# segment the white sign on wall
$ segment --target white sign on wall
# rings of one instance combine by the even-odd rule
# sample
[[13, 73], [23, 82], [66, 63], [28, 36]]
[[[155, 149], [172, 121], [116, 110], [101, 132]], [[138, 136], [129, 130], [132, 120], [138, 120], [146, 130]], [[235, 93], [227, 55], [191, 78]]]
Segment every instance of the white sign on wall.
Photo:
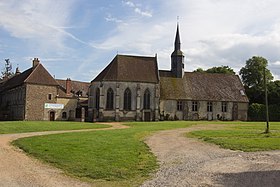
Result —
[[45, 103], [44, 108], [49, 109], [63, 109], [64, 108], [64, 104], [49, 103]]

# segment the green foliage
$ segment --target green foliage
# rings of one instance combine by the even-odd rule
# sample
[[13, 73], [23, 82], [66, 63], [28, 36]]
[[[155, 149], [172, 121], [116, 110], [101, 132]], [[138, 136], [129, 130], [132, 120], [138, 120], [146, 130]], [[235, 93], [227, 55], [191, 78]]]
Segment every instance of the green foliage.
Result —
[[[249, 106], [248, 113], [249, 120], [254, 121], [265, 121], [266, 119], [266, 112], [265, 105], [263, 104], [254, 103]], [[280, 105], [276, 104], [277, 105], [269, 105], [268, 109], [269, 111], [269, 120], [272, 121], [280, 121]]]
[[249, 88], [254, 87], [259, 88], [263, 88], [264, 82], [264, 71], [265, 71], [268, 82], [274, 79], [271, 73], [267, 68], [268, 62], [265, 58], [256, 56], [253, 56], [253, 57], [247, 60], [246, 63], [245, 67], [242, 67], [239, 74], [240, 74], [244, 85]]
[[198, 72], [202, 73], [205, 72], [202, 68], [198, 68], [192, 72]]
[[203, 68], [199, 68], [193, 71], [195, 72], [199, 72], [204, 73], [202, 72], [211, 73], [217, 73], [228, 74], [232, 74], [234, 75], [235, 73], [233, 69], [228, 66], [222, 66], [218, 67], [213, 67], [206, 70], [201, 69]]
[[269, 103], [274, 104], [280, 104], [280, 81], [278, 80], [274, 81], [271, 81], [268, 85], [268, 97]]
[[265, 116], [265, 105], [256, 103], [254, 103], [250, 105], [248, 110], [248, 114], [249, 120], [254, 121], [264, 121], [266, 119]]
[[4, 122], [0, 122], [0, 134], [18, 133], [29, 132], [49, 131], [66, 130], [90, 129], [102, 128], [111, 127], [108, 125], [104, 125], [91, 123], [77, 122], [65, 122], [59, 121], [54, 122], [48, 121], [6, 121]]
[[232, 126], [224, 130], [213, 130], [195, 131], [188, 134], [188, 136], [201, 138], [205, 141], [216, 144], [222, 147], [227, 149], [247, 151], [249, 152], [252, 151], [278, 150], [280, 149], [280, 123], [278, 122], [276, 123], [272, 123], [270, 129], [271, 134], [264, 134], [265, 127], [265, 123], [251, 123], [241, 124], [237, 126]]
[[150, 151], [146, 144], [142, 140], [147, 136], [156, 131], [188, 127], [196, 122], [177, 121], [175, 122], [158, 122], [146, 123], [134, 122], [126, 124], [132, 127], [128, 129], [88, 132], [65, 133], [65, 134], [43, 136], [26, 138], [17, 140], [13, 143], [23, 149], [30, 154], [47, 162], [53, 164], [57, 167], [61, 168], [69, 174], [83, 178], [87, 178], [94, 181], [94, 184], [100, 183], [100, 186], [116, 186], [116, 184], [123, 186], [138, 186], [149, 177], [151, 172], [155, 171], [158, 166], [155, 156]]
[[205, 71], [208, 73], [219, 73], [228, 74], [232, 74], [234, 75], [235, 73], [233, 69], [228, 66], [219, 66], [221, 67], [216, 67], [210, 68]]

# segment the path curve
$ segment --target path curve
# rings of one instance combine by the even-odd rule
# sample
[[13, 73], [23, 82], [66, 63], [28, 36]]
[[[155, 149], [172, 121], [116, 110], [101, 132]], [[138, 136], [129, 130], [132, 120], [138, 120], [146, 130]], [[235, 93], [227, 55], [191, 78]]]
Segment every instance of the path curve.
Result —
[[92, 129], [73, 130], [55, 131], [35, 132], [14, 134], [6, 134], [0, 135], [0, 187], [4, 186], [7, 187], [36, 187], [40, 186], [45, 187], [57, 187], [64, 186], [71, 187], [77, 186], [81, 187], [92, 186], [92, 184], [80, 181], [80, 180], [71, 177], [64, 174], [62, 170], [46, 164], [44, 164], [40, 161], [34, 158], [30, 157], [23, 153], [23, 151], [15, 147], [10, 144], [12, 141], [20, 138], [43, 135], [54, 134], [66, 133], [71, 132], [77, 132], [94, 131], [107, 130], [129, 128], [128, 126], [125, 126], [119, 123], [100, 123], [103, 124], [108, 124], [112, 126], [108, 128]]
[[[205, 126], [195, 126], [188, 128], [171, 130], [158, 132], [145, 140], [153, 153], [157, 156], [160, 166], [158, 171], [151, 180], [147, 181], [142, 185], [143, 187], [152, 186], [157, 186], [172, 187], [177, 186], [181, 187], [192, 186], [254, 186], [256, 187], [260, 186], [279, 186], [280, 182], [280, 151], [255, 152], [247, 153], [239, 151], [235, 151], [219, 148], [218, 146], [200, 141], [195, 139], [185, 137], [184, 134], [191, 131], [204, 129], [205, 131]], [[207, 126], [206, 128], [217, 128], [217, 126]]]

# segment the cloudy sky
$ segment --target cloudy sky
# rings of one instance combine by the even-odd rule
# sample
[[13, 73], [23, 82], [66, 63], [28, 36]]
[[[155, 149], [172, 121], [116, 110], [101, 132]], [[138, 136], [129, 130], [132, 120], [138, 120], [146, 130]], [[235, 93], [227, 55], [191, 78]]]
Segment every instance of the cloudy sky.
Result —
[[0, 0], [0, 55], [1, 69], [5, 59], [9, 58], [14, 68], [18, 66], [21, 71], [31, 67], [31, 58], [38, 57], [51, 74], [58, 78], [70, 78], [75, 80], [90, 81], [113, 59], [116, 54], [123, 54], [153, 56], [158, 55], [159, 69], [170, 69], [170, 56], [172, 52], [178, 15], [179, 19], [182, 49], [185, 54], [185, 71], [192, 71], [200, 67], [204, 69], [216, 66], [226, 65], [232, 67], [237, 73], [245, 64], [246, 60], [255, 55], [265, 57], [269, 62], [269, 68], [276, 79], [280, 79], [280, 0], [174, 0], [170, 1], [158, 0], [44, 0], [37, 1], [31, 0]]

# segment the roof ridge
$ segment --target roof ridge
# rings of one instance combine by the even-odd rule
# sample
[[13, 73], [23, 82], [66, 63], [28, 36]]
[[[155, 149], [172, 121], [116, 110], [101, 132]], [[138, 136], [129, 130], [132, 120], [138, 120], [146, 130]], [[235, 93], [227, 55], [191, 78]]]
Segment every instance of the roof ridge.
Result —
[[[30, 69], [33, 69], [29, 75], [28, 76], [23, 82], [26, 82], [32, 75], [34, 72], [39, 67], [39, 65], [41, 65], [41, 63], [38, 64], [37, 66], [33, 67], [30, 68]], [[34, 69], [33, 69], [34, 68]]]

